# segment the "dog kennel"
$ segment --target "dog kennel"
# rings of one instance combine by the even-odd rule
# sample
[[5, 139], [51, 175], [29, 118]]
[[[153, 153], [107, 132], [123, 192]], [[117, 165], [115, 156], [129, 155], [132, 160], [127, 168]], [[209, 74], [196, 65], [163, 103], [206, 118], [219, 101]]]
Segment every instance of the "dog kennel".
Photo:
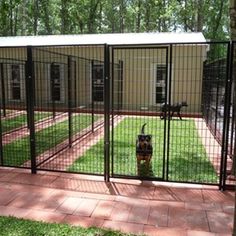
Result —
[[[49, 170], [101, 175], [107, 180], [111, 177], [140, 178], [167, 181], [215, 184], [225, 187], [227, 180], [227, 175], [232, 157], [226, 150], [233, 147], [233, 141], [228, 140], [234, 136], [234, 123], [231, 115], [233, 90], [229, 90], [232, 85], [232, 73], [230, 63], [232, 63], [232, 46], [230, 42], [208, 43], [201, 33], [141, 33], [133, 34], [71, 35], [14, 37], [0, 38], [1, 114], [0, 127], [1, 165], [29, 168], [35, 173], [39, 170]], [[147, 123], [146, 131], [152, 135], [153, 149], [152, 166], [148, 175], [141, 176], [137, 174], [135, 151], [135, 141], [143, 123]], [[208, 120], [208, 108], [219, 102], [221, 96], [225, 106], [221, 106], [222, 126], [218, 136], [212, 130]], [[160, 108], [162, 104], [171, 104], [184, 101], [189, 105], [181, 110], [183, 121], [179, 121], [177, 117], [170, 118], [167, 111], [166, 119], [160, 120]], [[220, 92], [206, 85], [210, 74], [212, 78], [220, 77]], [[227, 62], [222, 66], [225, 74], [209, 64], [222, 58]], [[220, 141], [216, 138], [220, 135], [224, 138]]]

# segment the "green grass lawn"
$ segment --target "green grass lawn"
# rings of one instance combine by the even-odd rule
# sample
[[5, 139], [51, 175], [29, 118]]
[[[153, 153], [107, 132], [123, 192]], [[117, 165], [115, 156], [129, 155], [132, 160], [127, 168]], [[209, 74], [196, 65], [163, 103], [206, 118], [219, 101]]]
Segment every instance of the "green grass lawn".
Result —
[[[170, 126], [169, 154], [165, 154], [165, 161], [163, 156], [164, 146], [164, 121], [156, 118], [126, 118], [114, 128], [113, 167], [113, 174], [122, 175], [136, 176], [137, 172], [135, 146], [135, 141], [138, 134], [143, 123], [147, 123], [146, 129], [146, 133], [152, 134], [153, 153], [151, 169], [140, 174], [150, 177], [162, 178], [163, 172], [163, 166], [167, 167], [167, 156], [169, 155], [168, 161], [169, 165], [168, 166], [169, 170], [168, 179], [174, 181], [215, 183], [219, 180], [212, 165], [208, 159], [205, 149], [199, 137], [193, 120], [172, 120]], [[103, 173], [104, 158], [103, 155], [103, 145], [104, 141], [102, 138], [98, 143], [91, 148], [82, 156], [75, 161], [69, 168], [70, 171], [74, 171], [90, 173]], [[145, 170], [145, 166], [143, 165], [143, 170]]]
[[[2, 132], [8, 132], [18, 128], [22, 126], [28, 125], [27, 124], [27, 116], [26, 114], [22, 114], [15, 117], [7, 119], [2, 120]], [[35, 115], [35, 120], [36, 122], [40, 120], [50, 116], [50, 113], [46, 112], [36, 112]]]
[[[59, 122], [54, 125], [48, 127], [37, 132], [35, 136], [36, 138], [36, 155], [38, 155], [53, 147], [68, 138], [68, 120]], [[22, 165], [26, 161], [30, 159], [30, 155], [29, 136], [16, 140], [8, 144], [4, 145], [3, 149], [4, 165], [17, 166]], [[73, 117], [73, 130], [72, 135], [82, 130], [87, 127], [91, 124], [91, 115], [77, 115]], [[95, 120], [98, 120], [100, 116], [95, 116]]]
[[115, 231], [98, 228], [96, 227], [84, 228], [76, 226], [71, 226], [66, 224], [46, 223], [28, 220], [20, 219], [13, 217], [6, 217], [0, 216], [0, 231], [1, 236], [132, 236], [134, 234], [125, 234], [118, 231]]

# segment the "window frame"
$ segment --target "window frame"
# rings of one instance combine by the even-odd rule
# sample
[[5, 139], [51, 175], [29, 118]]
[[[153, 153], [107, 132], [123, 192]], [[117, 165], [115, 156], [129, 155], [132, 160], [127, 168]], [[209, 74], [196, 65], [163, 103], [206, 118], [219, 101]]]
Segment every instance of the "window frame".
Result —
[[[65, 64], [61, 63], [53, 62], [48, 65], [48, 94], [49, 102], [53, 103], [64, 103], [65, 101]], [[53, 100], [52, 97], [51, 78], [51, 71], [52, 65], [54, 65], [59, 66], [60, 70], [60, 100]]]
[[[8, 93], [8, 97], [9, 101], [20, 102], [25, 100], [25, 65], [17, 62], [12, 62], [7, 64], [7, 79]], [[15, 99], [13, 93], [12, 83], [13, 83], [12, 79], [13, 75], [13, 66], [18, 66], [19, 68], [19, 83], [20, 97], [19, 99]]]

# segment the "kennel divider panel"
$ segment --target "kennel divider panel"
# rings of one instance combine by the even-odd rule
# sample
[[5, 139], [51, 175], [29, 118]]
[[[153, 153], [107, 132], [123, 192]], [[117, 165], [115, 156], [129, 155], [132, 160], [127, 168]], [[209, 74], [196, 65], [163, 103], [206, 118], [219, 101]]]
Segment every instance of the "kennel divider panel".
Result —
[[2, 47], [0, 50], [1, 76], [1, 80], [0, 85], [2, 93], [1, 96], [2, 101], [1, 104], [1, 109], [3, 109], [3, 113], [1, 113], [1, 137], [2, 141], [1, 156], [3, 166], [21, 167], [28, 160], [30, 160], [30, 145], [28, 127], [28, 116], [26, 82], [26, 69], [25, 65], [27, 58], [27, 53], [25, 47], [11, 47], [13, 48], [5, 47], [7, 48]]

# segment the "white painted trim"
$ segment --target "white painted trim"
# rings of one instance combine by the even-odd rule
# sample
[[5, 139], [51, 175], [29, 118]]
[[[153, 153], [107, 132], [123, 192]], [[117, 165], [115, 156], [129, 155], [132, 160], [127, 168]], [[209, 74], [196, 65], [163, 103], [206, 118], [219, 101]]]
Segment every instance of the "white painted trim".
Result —
[[[162, 63], [152, 63], [151, 66], [151, 76], [150, 91], [150, 103], [154, 106], [159, 106], [160, 104], [161, 103], [156, 103], [156, 69], [157, 65], [163, 66], [167, 65], [167, 84], [164, 86], [167, 86], [167, 102], [170, 102], [168, 101], [169, 87], [169, 82], [170, 76], [169, 78], [170, 70], [169, 72], [170, 64], [169, 62], [168, 64]], [[173, 71], [174, 73], [173, 67], [173, 63], [172, 66], [172, 79], [173, 77]]]

